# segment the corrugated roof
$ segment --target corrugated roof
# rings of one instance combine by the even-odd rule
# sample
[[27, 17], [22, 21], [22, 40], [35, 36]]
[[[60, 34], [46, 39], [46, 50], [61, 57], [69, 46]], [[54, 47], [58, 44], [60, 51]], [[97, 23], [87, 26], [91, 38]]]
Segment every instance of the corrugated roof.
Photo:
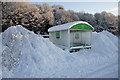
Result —
[[81, 23], [87, 24], [91, 26], [93, 28], [89, 23], [82, 21], [74, 21], [76, 22], [72, 22], [60, 25], [54, 26], [48, 29], [48, 32], [55, 31], [65, 30], [69, 29], [74, 25]]

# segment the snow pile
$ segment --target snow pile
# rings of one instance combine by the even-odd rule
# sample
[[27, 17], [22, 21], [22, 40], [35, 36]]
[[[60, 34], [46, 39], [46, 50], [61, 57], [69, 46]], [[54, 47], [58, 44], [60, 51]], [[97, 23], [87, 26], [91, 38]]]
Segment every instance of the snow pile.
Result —
[[[108, 77], [109, 78], [118, 77], [118, 38], [112, 34], [107, 31], [102, 31], [104, 32], [96, 33], [98, 32], [93, 32], [93, 37], [92, 48], [89, 50], [82, 50], [78, 52], [77, 53], [77, 57], [80, 58], [81, 58], [81, 62], [79, 63], [82, 63], [77, 65], [80, 66], [82, 64], [85, 65], [83, 70], [83, 74], [82, 75], [86, 77], [92, 77], [92, 78], [96, 77], [100, 77], [104, 78]], [[81, 53], [83, 54], [80, 54]], [[82, 62], [83, 61], [85, 62]]]
[[[2, 37], [1, 37], [0, 38], [0, 80], [2, 79], [2, 63], [1, 65], [2, 61]], [[0, 37], [1, 35], [1, 34], [0, 32]]]
[[117, 44], [117, 37], [113, 36], [113, 35], [106, 31], [99, 33], [93, 33], [93, 42], [92, 49], [84, 50], [74, 53], [71, 54], [57, 47], [53, 44], [50, 41], [38, 36], [32, 32], [26, 29], [19, 25], [17, 26], [13, 26], [9, 28], [4, 32], [0, 36], [1, 38], [2, 36], [2, 51], [2, 60], [3, 70], [2, 77], [11, 77], [18, 78], [22, 77], [29, 78], [35, 77], [33, 78], [71, 78], [76, 77], [74, 78], [82, 77], [80, 78], [95, 77], [118, 77], [117, 72], [118, 74], [117, 64], [118, 58], [117, 51], [118, 53]]
[[[13, 26], [9, 28], [2, 34], [3, 42], [2, 42], [4, 47], [3, 48], [3, 77], [11, 77], [9, 76], [18, 77], [35, 77], [42, 76], [44, 77], [49, 70], [49, 75], [51, 75], [56, 74], [51, 70], [53, 70], [52, 68], [59, 66], [63, 65], [64, 63], [63, 64], [62, 62], [66, 60], [64, 60], [64, 55], [62, 50], [58, 48], [57, 48], [50, 42], [46, 41], [41, 37], [39, 37], [32, 32], [31, 32], [20, 26]], [[61, 62], [62, 63], [60, 65], [58, 64], [56, 64], [60, 62]], [[7, 73], [10, 71], [10, 74]], [[62, 71], [62, 66], [61, 69]]]

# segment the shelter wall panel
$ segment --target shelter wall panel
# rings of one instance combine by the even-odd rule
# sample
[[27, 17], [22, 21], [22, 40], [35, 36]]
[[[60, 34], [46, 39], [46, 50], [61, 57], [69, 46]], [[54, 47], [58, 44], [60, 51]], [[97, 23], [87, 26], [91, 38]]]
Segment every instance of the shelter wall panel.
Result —
[[79, 38], [77, 39], [76, 40], [75, 35], [76, 31], [73, 31], [75, 32], [70, 32], [70, 43], [81, 43], [81, 31], [78, 31], [76, 32], [79, 32]]
[[52, 32], [51, 31], [49, 35], [50, 37], [50, 41], [54, 43], [55, 44], [68, 46], [68, 31], [67, 30], [64, 30], [60, 31], [60, 38], [58, 40], [56, 37], [56, 31]]
[[[80, 46], [82, 42], [81, 36], [82, 38], [82, 32], [77, 30], [75, 31], [76, 30], [70, 32], [70, 45], [73, 46], [78, 46], [79, 45]], [[77, 39], [75, 38], [76, 32], [80, 34], [79, 35]]]
[[87, 44], [90, 45], [91, 43], [91, 31], [87, 31], [89, 32], [82, 32], [82, 42], [83, 44]]
[[54, 43], [54, 32], [50, 32], [49, 34], [50, 38], [49, 36], [50, 41]]

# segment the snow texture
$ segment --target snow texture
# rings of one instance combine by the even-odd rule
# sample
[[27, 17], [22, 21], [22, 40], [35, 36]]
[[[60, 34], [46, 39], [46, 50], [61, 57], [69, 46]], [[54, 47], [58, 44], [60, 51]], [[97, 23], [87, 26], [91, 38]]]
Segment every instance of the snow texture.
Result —
[[74, 25], [81, 23], [87, 24], [91, 26], [93, 29], [92, 25], [88, 24], [87, 22], [81, 21], [74, 21], [76, 22], [72, 22], [60, 25], [54, 26], [48, 29], [48, 32], [54, 31], [65, 30], [69, 29]]
[[78, 52], [69, 53], [68, 51], [64, 51], [61, 49], [57, 47], [51, 42], [47, 39], [48, 40], [44, 39], [41, 35], [40, 37], [28, 30], [19, 25], [17, 26], [13, 26], [9, 28], [1, 34], [0, 35], [0, 39], [2, 36], [2, 50], [0, 50], [1, 53], [2, 51], [2, 68], [3, 72], [2, 73], [0, 72], [1, 77], [6, 78], [117, 78], [118, 76], [118, 42], [117, 44], [118, 40], [117, 37], [106, 31], [104, 31], [99, 33], [93, 32], [93, 39], [92, 48], [90, 49], [85, 49], [81, 50]]
[[2, 37], [1, 36], [2, 36], [0, 32], [0, 79], [1, 80], [2, 78]]

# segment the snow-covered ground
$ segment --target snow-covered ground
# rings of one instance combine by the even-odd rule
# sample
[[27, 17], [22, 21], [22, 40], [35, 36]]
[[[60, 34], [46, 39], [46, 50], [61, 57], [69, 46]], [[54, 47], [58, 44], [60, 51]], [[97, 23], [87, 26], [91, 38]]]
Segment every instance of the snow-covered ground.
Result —
[[0, 38], [2, 38], [2, 50], [0, 50], [1, 53], [2, 51], [2, 63], [3, 67], [2, 68], [3, 72], [2, 73], [0, 72], [1, 77], [6, 78], [12, 77], [13, 78], [22, 78], [20, 77], [29, 78], [117, 78], [118, 76], [118, 38], [110, 33], [106, 31], [101, 32], [99, 33], [93, 32], [93, 39], [92, 48], [90, 49], [85, 49], [78, 51], [80, 52], [69, 53], [68, 51], [64, 51], [61, 49], [57, 47], [51, 42], [50, 41], [45, 39], [41, 36], [40, 37], [28, 30], [27, 30], [21, 26], [13, 26], [9, 28], [6, 31], [1, 34], [0, 33]]

